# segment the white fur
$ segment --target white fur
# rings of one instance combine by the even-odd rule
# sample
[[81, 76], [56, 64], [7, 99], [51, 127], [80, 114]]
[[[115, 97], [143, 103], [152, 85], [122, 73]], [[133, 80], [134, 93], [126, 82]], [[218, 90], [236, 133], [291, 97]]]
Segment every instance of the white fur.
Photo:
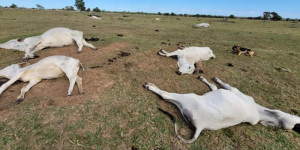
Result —
[[68, 78], [70, 82], [70, 85], [68, 91], [68, 95], [70, 96], [73, 90], [74, 85], [76, 81], [79, 88], [80, 93], [83, 93], [82, 80], [77, 74], [79, 70], [80, 64], [79, 60], [70, 57], [64, 56], [51, 56], [43, 59], [34, 64], [21, 68], [20, 64], [14, 64], [7, 67], [1, 70], [0, 71], [0, 76], [10, 79], [9, 81], [4, 84], [0, 87], [0, 95], [12, 84], [16, 81], [20, 80], [24, 82], [29, 82], [28, 86], [23, 87], [20, 94], [17, 99], [19, 101], [23, 100], [26, 92], [33, 86], [39, 82], [44, 79], [52, 79], [61, 77], [65, 74]]
[[24, 41], [20, 41], [20, 42], [16, 39], [14, 39], [2, 44], [0, 44], [0, 48], [9, 49], [13, 49], [23, 51], [25, 51], [25, 57], [23, 58], [34, 58], [34, 53], [45, 48], [52, 47], [60, 47], [67, 46], [73, 44], [74, 40], [78, 47], [78, 52], [79, 54], [82, 50], [83, 45], [89, 47], [93, 49], [98, 49], [92, 45], [86, 42], [83, 37], [83, 33], [81, 31], [73, 30], [66, 28], [58, 27], [60, 28], [54, 28], [47, 31], [41, 35], [39, 36], [29, 37], [24, 39]]
[[92, 19], [101, 20], [102, 20], [102, 18], [95, 16], [92, 16], [88, 18]]
[[179, 49], [170, 53], [169, 53], [164, 50], [159, 51], [158, 54], [164, 56], [168, 57], [173, 56], [177, 56], [178, 61], [179, 71], [180, 72], [183, 74], [191, 74], [194, 72], [195, 68], [194, 64], [200, 61], [204, 61], [217, 57], [213, 54], [212, 50], [208, 47], [188, 47], [186, 48], [182, 49], [184, 50]]
[[175, 131], [178, 137], [183, 141], [187, 143], [191, 143], [195, 141], [200, 134], [201, 131], [205, 129], [212, 130], [216, 130], [228, 127], [239, 124], [243, 122], [247, 122], [253, 125], [257, 124], [259, 122], [265, 126], [275, 126], [280, 127], [287, 130], [291, 130], [295, 125], [300, 123], [300, 118], [283, 112], [279, 110], [272, 110], [264, 107], [256, 103], [253, 98], [249, 96], [244, 94], [237, 89], [226, 84], [217, 78], [214, 78], [214, 81], [221, 85], [224, 89], [218, 89], [215, 85], [210, 83], [204, 78], [200, 77], [200, 80], [207, 84], [211, 89], [212, 91], [205, 94], [201, 96], [194, 94], [183, 94], [169, 93], [165, 91], [161, 90], [153, 84], [149, 83], [144, 86], [149, 89], [149, 90], [159, 95], [164, 99], [176, 105], [180, 110], [183, 116], [191, 125], [195, 127], [195, 133], [192, 139], [188, 140], [183, 139], [179, 134], [178, 136], [176, 122], [175, 125]]
[[207, 23], [199, 23], [201, 24], [197, 24], [194, 26], [198, 28], [203, 27], [207, 27], [211, 26]]

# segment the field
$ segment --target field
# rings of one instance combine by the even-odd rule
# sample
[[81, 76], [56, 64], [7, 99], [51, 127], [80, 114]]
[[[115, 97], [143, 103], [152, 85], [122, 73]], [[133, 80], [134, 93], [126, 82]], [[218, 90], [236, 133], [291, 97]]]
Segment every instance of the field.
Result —
[[[80, 59], [87, 71], [79, 71], [79, 76], [83, 77], [83, 84], [85, 91], [85, 95], [80, 95], [76, 86], [71, 97], [67, 97], [68, 79], [65, 77], [53, 80], [45, 80], [35, 86], [29, 91], [21, 104], [15, 105], [14, 102], [21, 89], [26, 83], [15, 83], [0, 96], [0, 149], [130, 149], [134, 147], [141, 149], [298, 149], [300, 145], [300, 135], [295, 132], [289, 132], [276, 128], [267, 128], [259, 124], [252, 126], [248, 124], [242, 124], [232, 127], [215, 131], [204, 130], [193, 144], [185, 144], [176, 137], [173, 124], [168, 117], [157, 110], [159, 108], [165, 109], [177, 118], [180, 128], [179, 133], [186, 138], [190, 138], [193, 132], [184, 121], [178, 109], [173, 105], [164, 101], [159, 97], [143, 88], [143, 83], [150, 82], [167, 91], [179, 93], [195, 93], [201, 95], [209, 91], [208, 87], [199, 81], [196, 74], [179, 76], [174, 72], [178, 69], [176, 59], [158, 56], [157, 52], [161, 49], [172, 51], [178, 48], [177, 43], [186, 46], [209, 46], [214, 52], [216, 59], [203, 62], [204, 70], [203, 77], [210, 79], [216, 76], [254, 98], [258, 104], [274, 109], [278, 109], [296, 115], [300, 112], [300, 22], [280, 22], [239, 19], [231, 19], [226, 22], [221, 19], [166, 16], [114, 13], [98, 13], [103, 20], [89, 19], [87, 15], [92, 13], [77, 12], [6, 9], [0, 7], [0, 43], [16, 38], [22, 38], [41, 34], [52, 27], [66, 27], [83, 31], [86, 38], [97, 37], [99, 41], [91, 43], [100, 49], [95, 51], [84, 46], [82, 54], [78, 54], [76, 45], [60, 48], [50, 48], [37, 52], [42, 57], [28, 61], [33, 63], [47, 56], [56, 55], [65, 55]], [[0, 49], [0, 69], [12, 64], [21, 62], [24, 52]], [[257, 55], [252, 58], [244, 55], [238, 56], [230, 52], [233, 45], [240, 45], [254, 50]], [[193, 28], [193, 25], [204, 22], [210, 23], [211, 28]], [[117, 57], [121, 52], [130, 52], [131, 56]], [[281, 67], [289, 68], [292, 73], [280, 71]], [[232, 63], [235, 67], [228, 67], [226, 63]], [[107, 60], [117, 58], [112, 63]], [[124, 34], [121, 38], [116, 34]], [[158, 17], [160, 21], [154, 19]]]

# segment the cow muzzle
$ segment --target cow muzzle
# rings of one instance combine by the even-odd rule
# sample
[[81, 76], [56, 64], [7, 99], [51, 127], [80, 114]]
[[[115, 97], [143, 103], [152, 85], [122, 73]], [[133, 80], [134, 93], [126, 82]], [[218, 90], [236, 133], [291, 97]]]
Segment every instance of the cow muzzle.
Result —
[[178, 71], [176, 71], [176, 74], [181, 75], [182, 75], [182, 72]]

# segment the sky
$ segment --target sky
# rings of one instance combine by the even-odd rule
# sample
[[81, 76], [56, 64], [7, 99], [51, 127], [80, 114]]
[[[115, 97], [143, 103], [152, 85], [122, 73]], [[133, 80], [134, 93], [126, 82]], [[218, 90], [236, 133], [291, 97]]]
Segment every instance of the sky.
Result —
[[[227, 16], [232, 15], [240, 17], [253, 17], [262, 16], [263, 12], [267, 11], [272, 12], [276, 12], [284, 18], [300, 18], [300, 0], [84, 0], [86, 8], [90, 8], [92, 9], [96, 7], [100, 8], [100, 10], [115, 11], [145, 12], [155, 13], [159, 12], [164, 13], [169, 13], [173, 12], [177, 14], [195, 14], [216, 15], [220, 15]], [[9, 6], [13, 3], [17, 5], [18, 7], [35, 8], [37, 3], [43, 6], [47, 9], [58, 8], [63, 8], [66, 6], [74, 6], [75, 0], [0, 0], [0, 6]]]

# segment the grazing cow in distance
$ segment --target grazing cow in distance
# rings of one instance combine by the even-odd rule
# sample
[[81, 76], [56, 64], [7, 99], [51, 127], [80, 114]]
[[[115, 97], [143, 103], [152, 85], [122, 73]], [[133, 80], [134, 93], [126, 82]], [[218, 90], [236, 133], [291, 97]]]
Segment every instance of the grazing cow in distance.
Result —
[[169, 53], [164, 50], [161, 50], [157, 53], [160, 55], [167, 57], [173, 56], [177, 56], [179, 69], [176, 73], [179, 75], [184, 74], [192, 74], [193, 72], [198, 73], [203, 72], [202, 61], [204, 61], [215, 58], [216, 56], [214, 55], [212, 50], [208, 47], [186, 47], [188, 48], [179, 49], [170, 53]]
[[82, 80], [77, 74], [81, 65], [80, 61], [71, 57], [63, 56], [51, 56], [43, 59], [34, 64], [30, 65], [27, 63], [14, 64], [7, 67], [1, 70], [0, 71], [0, 77], [4, 77], [10, 79], [9, 81], [4, 84], [0, 87], [0, 95], [11, 85], [18, 80], [25, 82], [29, 82], [29, 84], [21, 89], [21, 94], [17, 98], [16, 102], [19, 103], [23, 100], [27, 91], [32, 87], [39, 82], [44, 79], [52, 79], [61, 77], [65, 74], [68, 78], [70, 83], [67, 95], [71, 96], [75, 82], [77, 83], [79, 90], [80, 94], [84, 94], [82, 84]]
[[293, 130], [300, 134], [300, 118], [296, 116], [283, 112], [279, 110], [273, 110], [262, 106], [256, 103], [252, 97], [244, 94], [237, 89], [223, 82], [217, 78], [212, 79], [225, 89], [217, 89], [216, 85], [209, 83], [204, 77], [199, 77], [199, 80], [203, 82], [209, 86], [212, 91], [205, 94], [201, 96], [193, 93], [191, 94], [183, 94], [171, 93], [161, 90], [153, 84], [151, 83], [144, 84], [144, 87], [160, 96], [165, 100], [174, 104], [180, 109], [181, 113], [184, 118], [195, 130], [193, 137], [189, 140], [184, 139], [178, 134], [177, 127], [175, 119], [172, 115], [167, 112], [162, 110], [162, 112], [169, 115], [173, 121], [175, 125], [175, 132], [179, 139], [187, 143], [191, 143], [195, 141], [200, 134], [202, 130], [206, 129], [211, 130], [216, 130], [236, 125], [245, 122], [249, 123], [253, 125], [260, 123], [265, 126], [275, 126], [281, 128], [285, 130]]
[[95, 47], [91, 44], [87, 43], [83, 37], [83, 32], [66, 28], [59, 27], [57, 28], [53, 28], [47, 31], [41, 35], [39, 36], [29, 37], [24, 39], [14, 39], [2, 44], [0, 44], [0, 48], [8, 49], [12, 49], [16, 50], [25, 51], [25, 56], [23, 59], [25, 60], [29, 58], [34, 58], [38, 57], [35, 53], [40, 50], [50, 47], [61, 47], [71, 45], [75, 41], [78, 47], [78, 52], [79, 54], [82, 50], [83, 46], [86, 46], [96, 50], [97, 48]]

